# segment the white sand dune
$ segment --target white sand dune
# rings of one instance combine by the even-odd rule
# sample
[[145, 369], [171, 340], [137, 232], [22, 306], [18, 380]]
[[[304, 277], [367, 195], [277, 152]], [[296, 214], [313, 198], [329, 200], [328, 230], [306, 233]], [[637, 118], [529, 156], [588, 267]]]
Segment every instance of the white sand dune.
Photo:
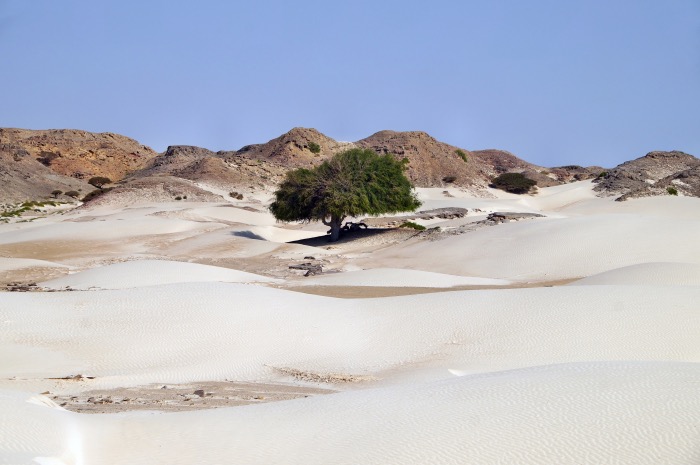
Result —
[[5, 463], [30, 463], [40, 456], [39, 463], [186, 464], [244, 463], [337, 464], [375, 463], [390, 464], [495, 464], [500, 463], [574, 465], [587, 463], [634, 464], [697, 464], [697, 426], [700, 404], [695, 381], [700, 377], [700, 365], [676, 363], [615, 363], [555, 365], [379, 389], [350, 392], [278, 403], [226, 409], [158, 415], [145, 413], [114, 416], [86, 416], [35, 405], [10, 392], [0, 395], [0, 405], [7, 419], [19, 426], [1, 439]]
[[222, 282], [250, 283], [255, 282], [278, 282], [279, 280], [237, 270], [193, 263], [155, 260], [141, 260], [120, 263], [99, 267], [40, 283], [42, 287], [57, 289], [68, 287], [75, 289], [101, 288], [106, 289], [120, 289], [176, 283], [213, 281]]
[[29, 268], [53, 268], [70, 269], [70, 267], [66, 265], [44, 260], [21, 258], [8, 258], [0, 257], [0, 272], [4, 272]]
[[700, 286], [700, 264], [694, 263], [644, 263], [612, 270], [584, 278], [571, 283], [570, 285], [634, 285], [645, 286], [649, 285], [656, 286]]
[[0, 244], [6, 244], [24, 242], [54, 240], [52, 241], [79, 240], [91, 241], [96, 240], [123, 240], [129, 237], [148, 235], [182, 233], [212, 226], [200, 223], [149, 216], [136, 218], [123, 219], [112, 217], [107, 217], [87, 223], [64, 221], [66, 222], [37, 223], [31, 224], [32, 227], [23, 228], [2, 232], [0, 230]]
[[[69, 212], [28, 223], [0, 225], [0, 271], [73, 265], [87, 270], [42, 283], [49, 288], [99, 289], [88, 292], [7, 292], [0, 295], [0, 464], [307, 464], [541, 464], [566, 465], [631, 464], [700, 464], [697, 421], [700, 416], [700, 311], [700, 199], [665, 197], [618, 202], [593, 196], [591, 182], [541, 189], [537, 196], [496, 195], [483, 199], [455, 190], [450, 198], [437, 189], [420, 191], [426, 208], [457, 206], [471, 209], [469, 220], [490, 211], [540, 212], [548, 217], [502, 224], [435, 241], [413, 238], [402, 243], [366, 244], [360, 253], [348, 253], [343, 244], [317, 248], [281, 242], [318, 233], [319, 225], [278, 225], [266, 211], [251, 211], [224, 204], [186, 203]], [[83, 394], [93, 389], [131, 388], [152, 383], [190, 383], [227, 380], [307, 385], [334, 374], [333, 394], [272, 403], [175, 413], [151, 412], [88, 415], [65, 411], [38, 393]], [[317, 256], [331, 267], [358, 270], [303, 279], [302, 284], [334, 286], [435, 287], [445, 292], [358, 300], [316, 296], [247, 283], [278, 282], [257, 274], [175, 260], [202, 260], [234, 266], [239, 259], [254, 269], [274, 274], [305, 255]], [[452, 286], [501, 284], [583, 277], [569, 286], [512, 289], [450, 290]], [[55, 380], [78, 373], [95, 379]], [[118, 259], [131, 261], [95, 268]], [[132, 260], [146, 256], [171, 260]], [[361, 381], [342, 384], [343, 376]], [[309, 374], [301, 381], [293, 373]]]
[[[439, 241], [420, 241], [376, 252], [370, 259], [357, 261], [360, 266], [397, 268], [416, 267], [416, 257], [421, 257], [419, 268], [427, 271], [466, 276], [481, 276], [518, 281], [534, 281], [584, 277], [622, 267], [650, 262], [687, 262], [700, 264], [700, 242], [696, 239], [700, 226], [700, 215], [673, 216], [661, 213], [649, 215], [637, 212], [609, 213], [606, 202], [600, 212], [580, 215], [539, 218], [485, 228]], [[694, 199], [685, 208], [700, 210], [700, 199]], [[658, 209], [660, 201], [654, 201], [651, 206]], [[664, 199], [669, 206], [676, 199]], [[644, 203], [647, 199], [632, 201]]]
[[700, 299], [700, 287], [674, 287], [672, 293], [661, 287], [588, 286], [503, 290], [461, 291], [356, 301], [313, 296], [264, 287], [221, 283], [186, 283], [111, 291], [8, 294], [0, 304], [0, 319], [3, 323], [0, 353], [12, 359], [11, 368], [0, 362], [0, 377], [47, 378], [79, 373], [99, 377], [94, 383], [117, 386], [158, 382], [185, 382], [198, 379], [289, 380], [273, 368], [285, 367], [318, 373], [345, 373], [376, 376], [386, 382], [398, 382], [403, 379], [424, 380], [450, 377], [449, 368], [474, 373], [557, 363], [616, 360], [700, 362], [697, 336], [700, 332], [700, 314], [695, 303]]
[[213, 207], [209, 206], [193, 208], [187, 212], [190, 217], [198, 217], [202, 219], [214, 222], [218, 221], [244, 223], [245, 224], [271, 226], [277, 222], [272, 215], [261, 206], [257, 206], [254, 211], [228, 205], [220, 205]]
[[384, 287], [422, 287], [445, 288], [457, 286], [486, 286], [509, 285], [510, 281], [486, 278], [457, 276], [416, 270], [380, 268], [322, 275], [302, 280], [294, 284], [303, 285], [357, 286]]

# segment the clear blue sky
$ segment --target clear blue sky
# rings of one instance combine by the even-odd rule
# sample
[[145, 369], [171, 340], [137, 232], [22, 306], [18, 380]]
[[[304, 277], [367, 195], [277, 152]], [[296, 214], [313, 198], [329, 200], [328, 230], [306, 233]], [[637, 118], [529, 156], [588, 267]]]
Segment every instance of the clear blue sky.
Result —
[[225, 151], [274, 138], [295, 126], [313, 127], [338, 140], [355, 141], [382, 129], [426, 131], [438, 139], [467, 149], [502, 148], [534, 163], [548, 166], [571, 164], [612, 166], [654, 150], [680, 149], [700, 157], [700, 0], [537, 0], [455, 1], [375, 0], [218, 1], [112, 0], [0, 0], [0, 126], [37, 129], [71, 128], [124, 134], [160, 151], [173, 144], [189, 144]]

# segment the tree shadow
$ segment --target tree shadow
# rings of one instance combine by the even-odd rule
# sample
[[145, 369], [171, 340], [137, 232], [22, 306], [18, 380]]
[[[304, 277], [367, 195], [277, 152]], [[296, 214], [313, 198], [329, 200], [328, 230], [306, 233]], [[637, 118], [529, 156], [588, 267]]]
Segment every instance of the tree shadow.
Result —
[[257, 240], [261, 240], [266, 241], [267, 239], [249, 230], [242, 230], [240, 231], [233, 231], [232, 230], [231, 235], [238, 237], [240, 237]]
[[417, 232], [405, 229], [387, 228], [369, 228], [356, 231], [342, 231], [339, 240], [334, 242], [330, 242], [330, 234], [327, 234], [288, 242], [291, 244], [297, 244], [315, 247], [326, 247], [330, 245], [342, 244], [369, 237], [385, 235], [395, 235], [399, 231], [404, 231], [413, 236]]

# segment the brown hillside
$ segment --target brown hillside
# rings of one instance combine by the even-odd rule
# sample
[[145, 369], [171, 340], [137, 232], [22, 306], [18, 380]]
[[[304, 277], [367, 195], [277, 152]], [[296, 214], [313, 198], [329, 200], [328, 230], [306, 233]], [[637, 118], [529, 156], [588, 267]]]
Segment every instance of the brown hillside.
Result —
[[58, 174], [74, 178], [86, 180], [93, 176], [103, 176], [115, 181], [122, 179], [129, 173], [144, 166], [149, 160], [157, 155], [155, 151], [127, 137], [111, 133], [92, 133], [84, 131], [67, 129], [55, 130], [8, 129], [0, 129], [0, 144], [9, 144], [23, 149], [34, 159]]
[[192, 146], [170, 146], [164, 153], [151, 160], [147, 167], [132, 174], [128, 179], [127, 185], [133, 181], [155, 176], [161, 177], [170, 176], [204, 183], [226, 189], [240, 188], [242, 187], [275, 185], [279, 183], [287, 169], [279, 164], [262, 160], [252, 159], [245, 154], [240, 155], [236, 152], [230, 151], [213, 152], [203, 148]]
[[[327, 136], [312, 128], [301, 128], [297, 127], [282, 135], [264, 144], [247, 145], [237, 152], [248, 157], [272, 162], [290, 168], [308, 167], [317, 164], [322, 160], [329, 157], [335, 153], [351, 147], [354, 144], [339, 142]], [[311, 151], [312, 144], [318, 144], [320, 150], [318, 154]]]
[[[85, 181], [61, 175], [56, 173], [36, 160], [25, 148], [18, 144], [8, 143], [0, 143], [0, 203], [15, 203], [30, 200], [37, 200], [51, 197], [51, 191], [60, 190], [64, 192], [75, 191], [83, 194], [95, 189]], [[65, 201], [68, 197], [58, 197]]]
[[[423, 131], [398, 132], [385, 130], [357, 142], [356, 145], [372, 149], [380, 153], [391, 153], [399, 158], [408, 158], [408, 177], [419, 187], [437, 187], [452, 183], [457, 185], [479, 189], [485, 188], [493, 177], [502, 172], [522, 169], [533, 166], [506, 152], [492, 150], [471, 152], [439, 141]], [[459, 154], [464, 154], [466, 161]]]
[[94, 208], [107, 206], [115, 208], [120, 208], [144, 202], [186, 202], [190, 201], [201, 202], [220, 202], [224, 201], [222, 196], [201, 188], [191, 181], [171, 176], [163, 176], [155, 175], [139, 179], [132, 179], [127, 182], [118, 184], [110, 190], [84, 204], [80, 208], [89, 210]]
[[473, 155], [492, 168], [495, 175], [501, 174], [507, 172], [520, 172], [524, 170], [533, 168], [533, 165], [520, 159], [511, 153], [507, 151], [495, 149], [485, 149], [472, 151]]
[[483, 164], [474, 158], [471, 152], [461, 149], [467, 160], [462, 159], [458, 153], [459, 148], [438, 141], [428, 134], [421, 131], [400, 132], [385, 130], [376, 133], [369, 137], [356, 142], [357, 146], [371, 149], [381, 154], [392, 154], [399, 159], [408, 158], [407, 176], [418, 187], [428, 187], [443, 186], [450, 183], [464, 186], [485, 187], [487, 182]]

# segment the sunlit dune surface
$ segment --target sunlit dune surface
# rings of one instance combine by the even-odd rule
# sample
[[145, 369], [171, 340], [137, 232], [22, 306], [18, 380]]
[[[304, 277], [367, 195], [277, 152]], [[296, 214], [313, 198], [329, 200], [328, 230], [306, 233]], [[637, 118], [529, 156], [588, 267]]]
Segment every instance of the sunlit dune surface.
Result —
[[[0, 274], [8, 285], [0, 301], [0, 463], [61, 465], [114, 464], [358, 464], [651, 464], [699, 464], [700, 310], [700, 199], [665, 196], [618, 202], [594, 196], [590, 181], [541, 189], [536, 196], [495, 195], [482, 199], [458, 190], [420, 189], [426, 208], [457, 207], [469, 209], [465, 218], [423, 220], [443, 233], [376, 234], [357, 232], [336, 243], [328, 242], [322, 225], [276, 223], [258, 197], [236, 208], [224, 203], [143, 204], [132, 208], [79, 209], [27, 223], [0, 224]], [[493, 212], [519, 212], [543, 215], [464, 229]]]

